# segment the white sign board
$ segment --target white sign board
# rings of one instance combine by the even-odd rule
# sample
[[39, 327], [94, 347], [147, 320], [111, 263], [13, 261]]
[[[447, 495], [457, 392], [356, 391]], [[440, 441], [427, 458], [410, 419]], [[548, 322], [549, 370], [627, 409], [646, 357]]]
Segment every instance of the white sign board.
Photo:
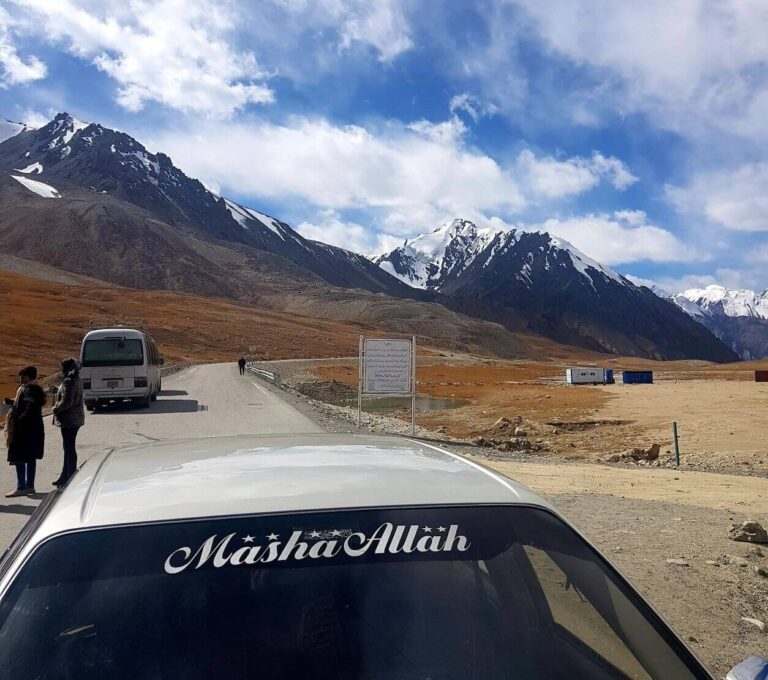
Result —
[[407, 395], [412, 393], [412, 372], [413, 368], [412, 341], [407, 339], [366, 339], [364, 343], [363, 356], [363, 392], [367, 394], [386, 394], [390, 395], [401, 394]]

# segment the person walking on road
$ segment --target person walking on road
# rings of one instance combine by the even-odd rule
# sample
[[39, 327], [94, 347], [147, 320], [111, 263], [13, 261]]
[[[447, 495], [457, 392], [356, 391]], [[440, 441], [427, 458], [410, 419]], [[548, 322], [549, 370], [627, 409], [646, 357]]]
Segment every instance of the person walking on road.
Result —
[[42, 413], [42, 409], [46, 401], [46, 396], [42, 388], [34, 382], [37, 378], [37, 369], [33, 366], [25, 366], [18, 373], [20, 386], [13, 401], [6, 399], [6, 403], [11, 407], [6, 420], [6, 442], [8, 446], [8, 463], [16, 466], [17, 478], [17, 488], [5, 495], [9, 498], [29, 495], [35, 493], [34, 485], [37, 459], [43, 459], [45, 434]]
[[64, 456], [62, 472], [53, 485], [59, 487], [64, 485], [76, 473], [77, 465], [76, 438], [78, 431], [84, 424], [84, 406], [82, 381], [79, 375], [79, 362], [72, 357], [61, 361], [61, 369], [63, 380], [58, 390], [55, 404], [53, 408], [54, 418], [54, 425], [60, 426], [63, 446]]
[[246, 360], [245, 358], [241, 356], [237, 363], [239, 368], [240, 375], [245, 375]]

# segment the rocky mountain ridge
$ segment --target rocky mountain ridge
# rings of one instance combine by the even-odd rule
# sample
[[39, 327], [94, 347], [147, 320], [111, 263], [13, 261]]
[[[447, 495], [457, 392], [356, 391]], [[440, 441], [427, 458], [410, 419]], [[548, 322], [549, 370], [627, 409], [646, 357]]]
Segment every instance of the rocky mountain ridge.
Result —
[[213, 192], [175, 166], [166, 154], [152, 153], [129, 135], [61, 113], [39, 129], [23, 127], [0, 144], [0, 224], [0, 247], [5, 253], [126, 286], [180, 290], [211, 296], [229, 297], [294, 312], [375, 324], [402, 334], [436, 329], [453, 343], [459, 336], [511, 356], [521, 345], [509, 332], [527, 332], [599, 351], [661, 358], [700, 358], [726, 362], [735, 356], [708, 332], [677, 309], [549, 234], [480, 228], [466, 220], [455, 220], [374, 261], [350, 251], [305, 238], [284, 222]]

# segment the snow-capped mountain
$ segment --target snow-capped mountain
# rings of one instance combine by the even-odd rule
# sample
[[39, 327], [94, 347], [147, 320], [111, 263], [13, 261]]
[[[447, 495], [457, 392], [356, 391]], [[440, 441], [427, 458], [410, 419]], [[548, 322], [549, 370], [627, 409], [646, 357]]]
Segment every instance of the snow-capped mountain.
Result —
[[[443, 292], [444, 288], [450, 288], [478, 258], [482, 259], [484, 269], [490, 267], [496, 258], [508, 257], [509, 252], [519, 243], [523, 234], [535, 233], [515, 229], [507, 230], [496, 227], [479, 228], [469, 220], [455, 219], [440, 226], [432, 232], [423, 233], [390, 252], [379, 256], [373, 260], [386, 271], [413, 287]], [[612, 280], [621, 285], [632, 284], [614, 271], [594, 261], [565, 240], [545, 234], [549, 241], [547, 257], [551, 256], [555, 260], [564, 255], [589, 286], [594, 287], [593, 277]], [[517, 275], [520, 281], [529, 281], [533, 252], [522, 263]], [[547, 271], [552, 264], [548, 260], [544, 266]]]
[[768, 290], [758, 293], [752, 290], [732, 289], [717, 285], [711, 285], [700, 289], [690, 289], [668, 297], [682, 310], [711, 331], [742, 358], [748, 360], [762, 358], [768, 356]]
[[0, 252], [129, 287], [170, 289], [255, 302], [279, 309], [358, 322], [400, 333], [417, 333], [444, 338], [445, 346], [493, 347], [492, 352], [514, 355], [520, 341], [508, 331], [527, 331], [596, 350], [661, 358], [700, 358], [726, 362], [736, 357], [705, 328], [677, 308], [581, 253], [569, 243], [546, 233], [480, 228], [466, 220], [454, 220], [373, 261], [361, 255], [303, 237], [283, 221], [211, 191], [176, 167], [165, 153], [153, 153], [129, 135], [61, 113], [41, 128], [14, 128], [17, 133], [0, 143]]
[[406, 240], [404, 245], [374, 260], [386, 271], [411, 286], [427, 290], [439, 290], [443, 281], [452, 274], [458, 274], [473, 262], [474, 258], [502, 231], [493, 227], [479, 228], [469, 220], [455, 219], [442, 225], [432, 232], [419, 235], [411, 241]]
[[751, 317], [768, 319], [768, 290], [758, 293], [752, 290], [740, 289], [730, 289], [717, 285], [710, 285], [702, 289], [689, 289], [673, 296], [674, 301], [679, 304], [684, 301], [690, 302], [703, 313], [713, 315], [722, 315], [730, 317]]
[[410, 285], [436, 292], [449, 298], [445, 304], [465, 312], [477, 314], [510, 325], [522, 320], [525, 328], [562, 341], [603, 351], [667, 358], [697, 357], [728, 361], [736, 358], [722, 344], [675, 306], [584, 254], [567, 241], [546, 232], [481, 228], [466, 220], [455, 219], [426, 234], [420, 235], [375, 260], [382, 268]]
[[37, 129], [18, 127], [15, 135], [0, 143], [0, 170], [5, 170], [12, 179], [40, 197], [81, 198], [82, 191], [88, 191], [88, 202], [104, 203], [111, 199], [129, 203], [168, 223], [191, 230], [206, 237], [271, 253], [287, 259], [332, 284], [385, 292], [405, 291], [406, 287], [386, 274], [367, 259], [349, 251], [305, 239], [284, 222], [216, 194], [175, 166], [166, 154], [149, 152], [142, 144], [127, 134], [104, 127], [100, 124], [83, 122], [66, 113], [60, 113], [46, 125]]

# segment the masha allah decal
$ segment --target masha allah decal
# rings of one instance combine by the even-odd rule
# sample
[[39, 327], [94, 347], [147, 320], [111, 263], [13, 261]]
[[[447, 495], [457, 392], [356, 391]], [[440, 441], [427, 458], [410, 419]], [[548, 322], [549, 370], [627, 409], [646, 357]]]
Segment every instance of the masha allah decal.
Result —
[[198, 569], [206, 565], [216, 568], [282, 562], [331, 559], [341, 554], [350, 558], [360, 558], [369, 554], [388, 555], [419, 553], [467, 552], [471, 544], [467, 537], [459, 533], [458, 525], [433, 527], [416, 525], [394, 525], [390, 523], [383, 523], [371, 533], [336, 530], [314, 531], [294, 530], [284, 541], [275, 533], [268, 534], [257, 546], [255, 537], [247, 534], [243, 536], [233, 533], [221, 537], [213, 535], [204, 540], [198, 547], [183, 546], [170, 553], [164, 563], [165, 573], [177, 574], [189, 569]]

